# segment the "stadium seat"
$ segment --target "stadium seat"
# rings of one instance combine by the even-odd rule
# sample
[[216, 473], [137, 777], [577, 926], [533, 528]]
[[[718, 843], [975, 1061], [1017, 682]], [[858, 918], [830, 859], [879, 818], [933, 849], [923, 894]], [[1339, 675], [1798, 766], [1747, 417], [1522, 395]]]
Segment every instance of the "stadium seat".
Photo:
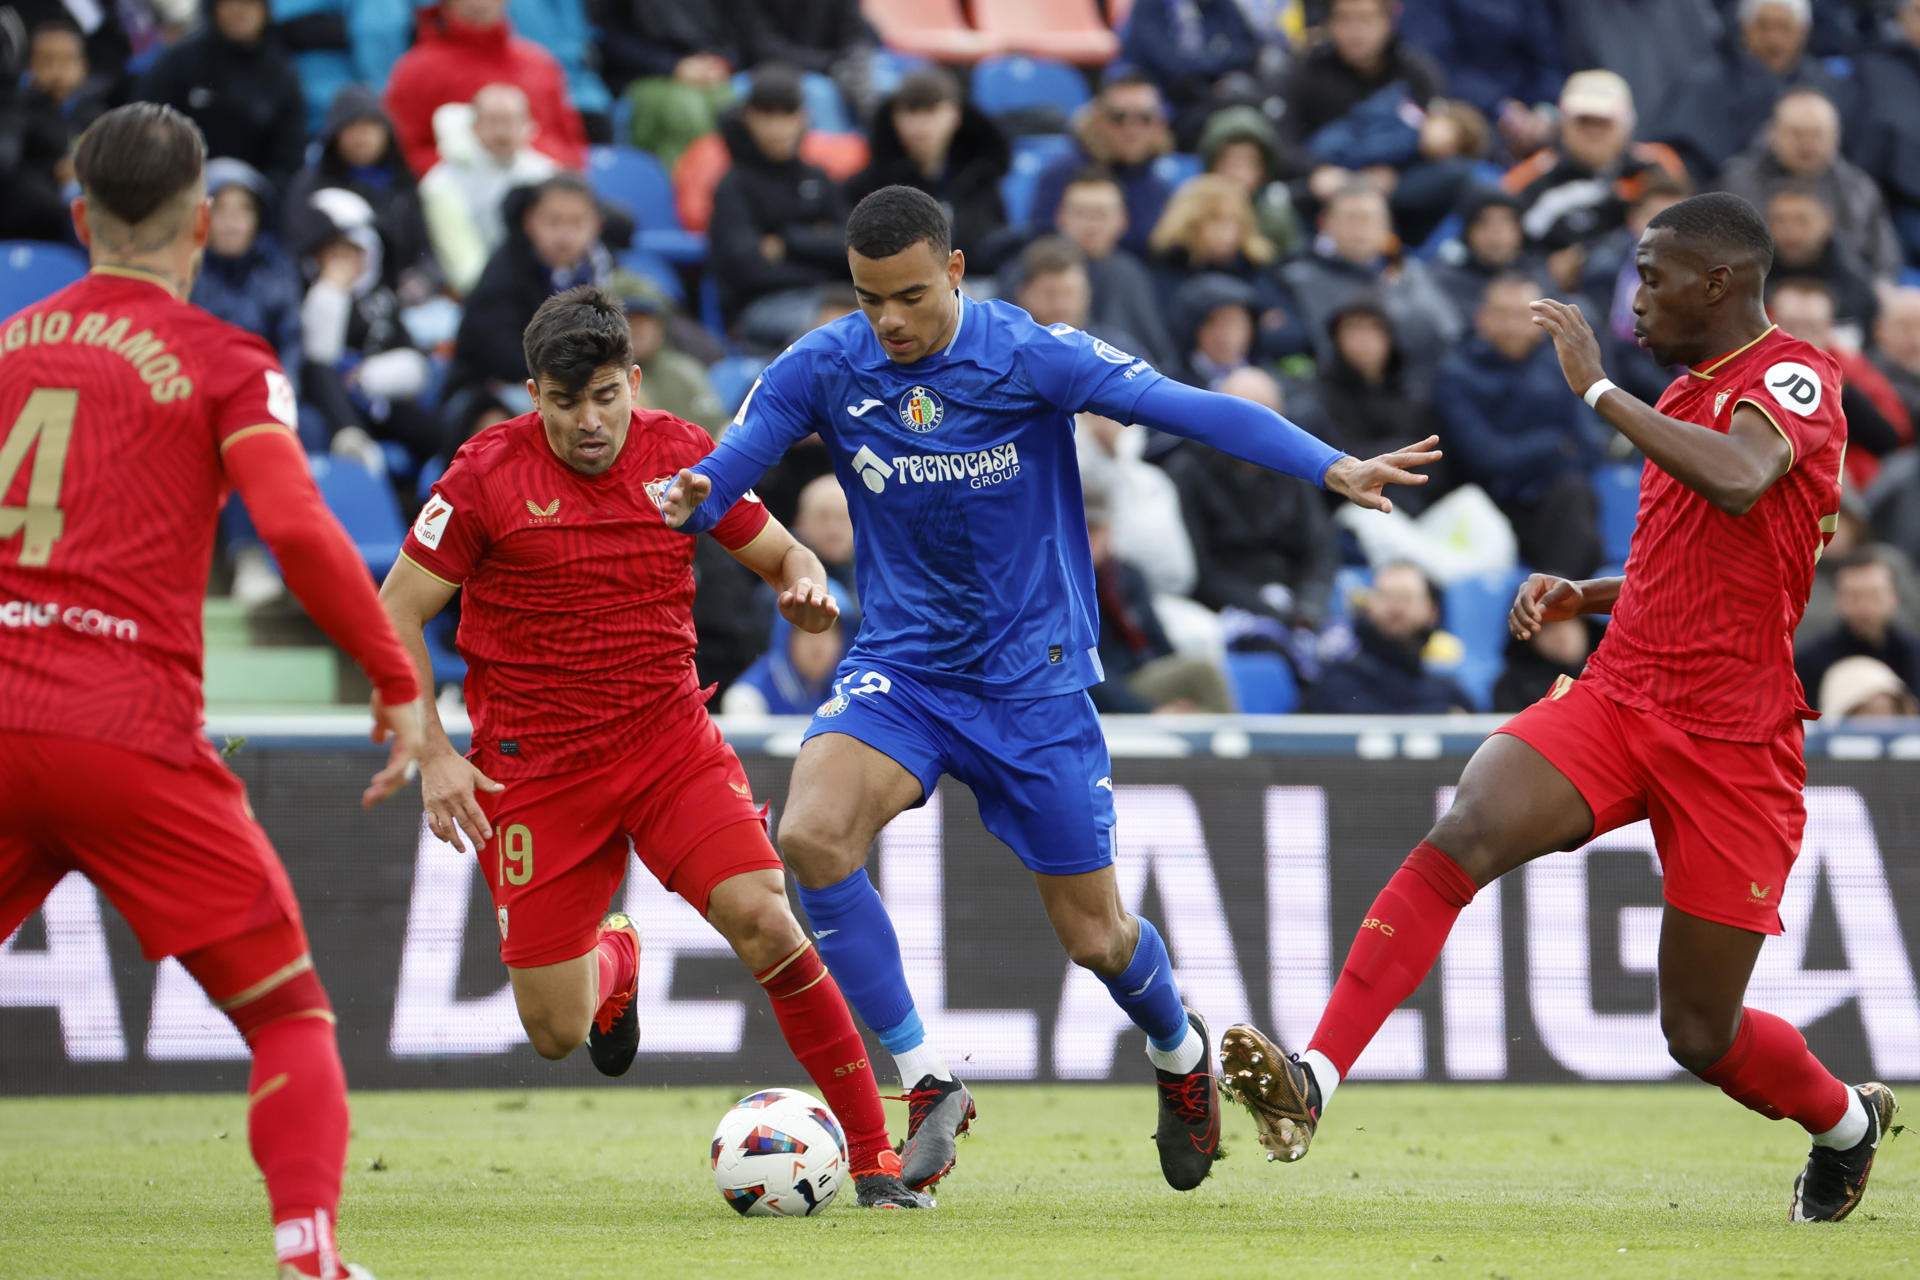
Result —
[[1072, 153], [1077, 145], [1071, 135], [1063, 134], [1031, 134], [1010, 139], [1014, 166], [1029, 164], [1036, 173], [1062, 156]]
[[451, 611], [443, 611], [428, 623], [423, 632], [423, 637], [430, 660], [433, 679], [436, 687], [464, 682], [467, 665], [455, 647], [456, 628], [455, 617]]
[[971, 94], [974, 104], [990, 116], [1000, 117], [1019, 112], [1051, 109], [1068, 118], [1090, 99], [1083, 73], [1061, 62], [1021, 55], [984, 59], [971, 72]]
[[658, 254], [638, 247], [624, 251], [617, 256], [620, 268], [634, 273], [657, 285], [672, 301], [676, 307], [683, 307], [686, 299], [685, 288], [679, 273], [671, 263]]
[[862, 0], [862, 13], [890, 51], [944, 62], [969, 64], [1005, 50], [1004, 41], [970, 27], [962, 14], [959, 0]]
[[44, 298], [81, 278], [88, 270], [88, 258], [80, 250], [61, 244], [33, 241], [0, 241], [0, 261], [5, 267], [0, 272], [0, 316], [9, 315]]
[[[850, 132], [856, 129], [854, 120], [838, 87], [830, 77], [818, 72], [805, 72], [802, 76], [802, 94], [811, 130], [837, 133]], [[732, 88], [736, 99], [745, 102], [751, 91], [751, 71], [741, 71], [732, 78]]]
[[700, 319], [704, 327], [723, 342], [727, 340], [726, 328], [717, 281], [713, 273], [702, 273], [698, 296]]
[[1225, 656], [1224, 667], [1237, 709], [1243, 714], [1288, 714], [1297, 709], [1300, 701], [1299, 687], [1291, 667], [1281, 655], [1265, 652], [1240, 652], [1229, 650]]
[[1176, 188], [1186, 181], [1202, 172], [1204, 164], [1200, 156], [1191, 153], [1173, 152], [1160, 157], [1153, 162], [1153, 173], [1171, 186]]
[[416, 494], [419, 502], [424, 505], [430, 494], [433, 486], [446, 471], [446, 460], [437, 456], [424, 463], [416, 480]]
[[709, 378], [728, 416], [735, 413], [768, 362], [761, 358], [746, 356], [729, 356], [718, 361], [709, 370]]
[[1009, 226], [1022, 226], [1032, 221], [1034, 200], [1039, 174], [1060, 156], [1071, 152], [1075, 145], [1072, 138], [1063, 134], [1037, 134], [1012, 139], [1012, 157], [1010, 167], [999, 184]]
[[1486, 573], [1458, 579], [1443, 590], [1444, 628], [1458, 638], [1464, 649], [1459, 664], [1451, 673], [1479, 709], [1485, 709], [1490, 703], [1492, 688], [1504, 666], [1504, 652], [1508, 637], [1506, 622], [1518, 584], [1525, 578], [1525, 570]]
[[1104, 66], [1117, 58], [1120, 42], [1098, 12], [1095, 0], [973, 0], [973, 15], [980, 32], [999, 41], [1007, 51], [1055, 58], [1080, 66]]
[[375, 578], [383, 578], [398, 556], [406, 531], [393, 494], [385, 479], [352, 461], [320, 455], [309, 458], [314, 480], [328, 506], [349, 535]]
[[1604, 557], [1609, 564], [1625, 564], [1637, 517], [1641, 472], [1641, 466], [1631, 463], [1613, 463], [1600, 467], [1593, 475], [1592, 480], [1597, 506]]
[[907, 75], [930, 64], [929, 58], [887, 49], [876, 49], [868, 56], [868, 87], [876, 101], [892, 94]]
[[587, 176], [599, 197], [624, 207], [634, 216], [637, 226], [635, 246], [675, 262], [701, 262], [706, 256], [706, 237], [683, 229], [676, 210], [672, 183], [657, 159], [649, 153], [628, 146], [597, 146], [590, 149]]
[[1343, 620], [1351, 617], [1357, 597], [1372, 585], [1372, 571], [1369, 567], [1348, 565], [1336, 570], [1328, 607], [1329, 620]]

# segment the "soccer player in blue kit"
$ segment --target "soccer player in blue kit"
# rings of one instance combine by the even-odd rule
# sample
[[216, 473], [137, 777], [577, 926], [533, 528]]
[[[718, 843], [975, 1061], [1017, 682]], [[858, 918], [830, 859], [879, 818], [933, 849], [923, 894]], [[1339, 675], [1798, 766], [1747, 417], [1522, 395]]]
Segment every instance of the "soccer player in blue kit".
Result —
[[1123, 908], [1113, 868], [1115, 815], [1109, 755], [1087, 689], [1100, 681], [1094, 580], [1073, 438], [1073, 414], [1084, 410], [1169, 431], [1319, 485], [1362, 506], [1390, 511], [1384, 485], [1424, 483], [1436, 439], [1364, 462], [1342, 454], [1260, 405], [1176, 384], [1136, 358], [1063, 323], [1047, 329], [1007, 302], [972, 302], [959, 289], [965, 267], [940, 204], [918, 189], [891, 185], [863, 199], [847, 222], [848, 259], [861, 310], [802, 337], [764, 371], [716, 451], [668, 485], [660, 500], [665, 522], [693, 534], [711, 527], [792, 444], [818, 431], [850, 500], [863, 623], [799, 751], [778, 836], [823, 959], [853, 1006], [893, 1056], [910, 1096], [902, 1179], [918, 1190], [949, 1172], [975, 1104], [924, 1031], [905, 980], [897, 935], [864, 866], [874, 838], [897, 813], [922, 804], [945, 772], [973, 790], [985, 825], [1034, 873], [1047, 915], [1071, 960], [1097, 975], [1147, 1038], [1160, 1092], [1156, 1143], [1168, 1184], [1187, 1191], [1205, 1179], [1219, 1151], [1218, 1099], [1204, 1020], [1184, 1005], [1165, 944], [1153, 925]]

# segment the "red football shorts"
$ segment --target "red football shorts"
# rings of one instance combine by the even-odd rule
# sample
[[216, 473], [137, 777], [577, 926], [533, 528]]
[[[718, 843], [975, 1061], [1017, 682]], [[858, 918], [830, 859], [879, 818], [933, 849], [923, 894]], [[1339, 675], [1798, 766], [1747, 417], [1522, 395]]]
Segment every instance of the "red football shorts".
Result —
[[703, 707], [679, 725], [656, 731], [600, 768], [504, 782], [504, 791], [476, 793], [495, 834], [478, 855], [496, 908], [502, 961], [514, 968], [532, 968], [566, 961], [592, 950], [600, 923], [626, 871], [630, 847], [658, 881], [705, 915], [712, 889], [735, 874], [783, 866], [767, 836], [765, 810], [754, 804], [745, 771]]
[[1799, 724], [1766, 744], [1731, 741], [1693, 735], [1648, 712], [1624, 705], [1576, 681], [1563, 676], [1544, 697], [1498, 729], [1530, 745], [1572, 782], [1594, 815], [1590, 838], [1643, 819], [1650, 820], [1663, 873], [1665, 902], [1691, 915], [1759, 933], [1780, 934], [1779, 901], [1800, 848], [1805, 821], [1803, 731]]
[[243, 786], [203, 738], [191, 761], [179, 766], [127, 749], [85, 739], [12, 732], [0, 735], [0, 939], [10, 935], [70, 870], [84, 874], [131, 925], [149, 961], [184, 953], [279, 922], [300, 923], [299, 912], [287, 874], [248, 805]]

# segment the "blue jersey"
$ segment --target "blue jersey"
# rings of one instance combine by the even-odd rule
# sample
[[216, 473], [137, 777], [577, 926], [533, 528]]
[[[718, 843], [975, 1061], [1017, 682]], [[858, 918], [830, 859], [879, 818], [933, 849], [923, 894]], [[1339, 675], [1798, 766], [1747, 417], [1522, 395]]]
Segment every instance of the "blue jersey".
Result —
[[855, 534], [856, 580], [864, 618], [847, 663], [871, 660], [930, 682], [993, 697], [1032, 698], [1079, 691], [1101, 681], [1095, 587], [1073, 437], [1073, 415], [1083, 409], [1131, 422], [1136, 401], [1163, 377], [1150, 364], [1066, 324], [1045, 328], [1013, 304], [962, 298], [955, 334], [946, 347], [907, 366], [890, 361], [863, 314], [853, 313], [806, 335], [769, 366], [753, 388], [717, 452], [696, 468], [716, 480], [712, 504], [730, 486], [721, 480], [749, 460], [754, 477], [778, 461], [790, 446], [816, 431], [826, 443], [848, 500]]

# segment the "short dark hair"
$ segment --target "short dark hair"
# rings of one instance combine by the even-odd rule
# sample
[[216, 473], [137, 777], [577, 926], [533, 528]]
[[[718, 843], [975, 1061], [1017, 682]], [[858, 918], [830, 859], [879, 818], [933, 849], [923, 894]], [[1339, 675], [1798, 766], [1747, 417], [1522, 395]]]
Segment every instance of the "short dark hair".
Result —
[[1729, 192], [1711, 192], [1681, 200], [1652, 217], [1647, 230], [1669, 230], [1676, 236], [1695, 243], [1710, 256], [1737, 258], [1751, 262], [1763, 277], [1771, 268], [1775, 251], [1774, 242], [1764, 217], [1747, 199]]
[[136, 101], [104, 113], [79, 138], [74, 159], [75, 172], [90, 205], [133, 227], [144, 222], [201, 179], [206, 164], [206, 143], [198, 125], [171, 106]]
[[1496, 288], [1504, 288], [1522, 286], [1532, 291], [1536, 298], [1548, 296], [1550, 291], [1542, 286], [1539, 280], [1533, 276], [1521, 271], [1503, 271], [1489, 280], [1483, 288], [1482, 296]]
[[580, 285], [551, 296], [539, 307], [523, 333], [523, 351], [529, 373], [537, 382], [547, 378], [565, 392], [576, 393], [585, 387], [595, 372], [612, 364], [624, 369], [633, 363], [632, 343], [625, 312], [620, 303], [597, 285]]
[[800, 72], [793, 67], [779, 63], [765, 63], [752, 72], [744, 106], [751, 111], [784, 114], [791, 114], [802, 110], [805, 106], [804, 83]]
[[1071, 241], [1059, 235], [1048, 235], [1035, 239], [1023, 252], [1019, 261], [1017, 275], [1021, 286], [1037, 278], [1086, 267], [1085, 254]]
[[1094, 185], [1111, 186], [1124, 192], [1118, 179], [1109, 169], [1096, 165], [1090, 165], [1075, 172], [1068, 180], [1063, 190], [1077, 186]]
[[1783, 292], [1791, 291], [1818, 295], [1826, 299], [1830, 304], [1835, 302], [1833, 290], [1826, 280], [1817, 276], [1795, 274], [1784, 276], [1773, 282], [1768, 294], [1769, 300], [1776, 297]]
[[555, 194], [572, 194], [581, 196], [598, 206], [598, 202], [593, 189], [586, 179], [577, 173], [562, 171], [553, 174], [534, 185], [524, 207], [524, 211], [531, 211], [549, 196]]
[[1662, 169], [1654, 169], [1645, 177], [1629, 204], [1638, 205], [1650, 199], [1662, 197], [1671, 197], [1676, 201], [1687, 198], [1694, 193], [1691, 183]]
[[1116, 63], [1102, 78], [1098, 89], [1102, 96], [1110, 89], [1144, 86], [1159, 92], [1159, 85], [1154, 79], [1138, 68], [1126, 63]]
[[67, 34], [81, 40], [83, 57], [85, 56], [84, 33], [76, 21], [64, 13], [44, 18], [35, 24], [31, 31], [30, 42], [47, 33], [58, 33]]
[[890, 185], [874, 191], [858, 203], [847, 221], [846, 246], [861, 256], [874, 259], [889, 258], [925, 240], [937, 257], [946, 257], [951, 247], [951, 229], [947, 214], [941, 204], [923, 190], [903, 185]]
[[902, 79], [890, 102], [894, 108], [917, 111], [926, 110], [947, 103], [959, 104], [962, 100], [961, 89], [956, 78], [943, 67], [930, 66], [912, 72]]
[[1842, 573], [1876, 567], [1884, 569], [1893, 576], [1896, 592], [1898, 588], [1898, 575], [1893, 573], [1893, 562], [1876, 546], [1869, 545], [1856, 548], [1832, 559], [1831, 570], [1836, 578]]

